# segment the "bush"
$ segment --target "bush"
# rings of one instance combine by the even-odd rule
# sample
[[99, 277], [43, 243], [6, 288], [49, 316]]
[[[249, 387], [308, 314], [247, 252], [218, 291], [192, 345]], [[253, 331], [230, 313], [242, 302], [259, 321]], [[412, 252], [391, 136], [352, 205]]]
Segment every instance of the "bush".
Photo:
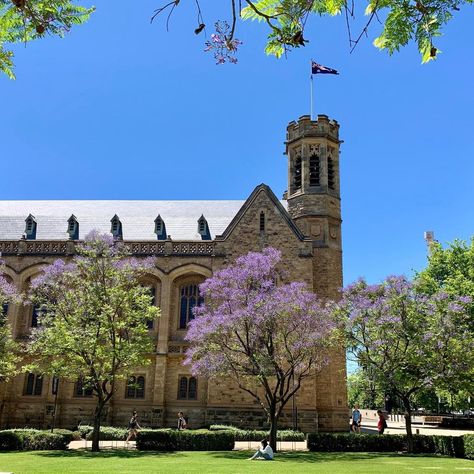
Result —
[[[107, 441], [116, 440], [125, 440], [127, 436], [127, 429], [123, 428], [117, 428], [108, 426], [104, 426], [100, 428], [99, 440]], [[86, 434], [86, 440], [92, 440], [93, 429]]]
[[[219, 425], [211, 425], [210, 428], [211, 431], [220, 431], [224, 430], [233, 432], [235, 436], [235, 441], [260, 441], [264, 438], [268, 438], [270, 432], [262, 430], [244, 430], [233, 426]], [[277, 441], [305, 441], [306, 438], [304, 433], [296, 431], [290, 430], [281, 430], [277, 432]]]
[[[53, 433], [58, 434], [63, 436], [67, 439], [69, 444], [72, 440], [73, 441], [81, 440], [81, 435], [79, 431], [73, 431], [65, 429], [53, 429]], [[47, 431], [45, 432], [49, 432], [51, 431]]]
[[402, 451], [405, 447], [405, 435], [381, 435], [340, 433], [309, 433], [307, 439], [307, 446], [310, 451], [333, 452], [347, 451], [348, 452], [391, 452]]
[[80, 425], [78, 428], [81, 438], [85, 439], [89, 433], [93, 431], [93, 426], [89, 425]]
[[0, 451], [19, 450], [66, 450], [70, 441], [69, 436], [57, 433], [53, 433], [30, 429], [14, 429], [8, 430], [0, 431]]
[[462, 436], [464, 448], [464, 456], [465, 458], [474, 460], [474, 434], [467, 434]]
[[138, 432], [136, 444], [138, 450], [175, 451], [217, 451], [232, 450], [234, 447], [234, 435], [233, 431], [216, 430], [212, 431], [206, 430], [187, 430], [181, 431], [169, 429], [159, 429], [157, 430], [142, 430]]

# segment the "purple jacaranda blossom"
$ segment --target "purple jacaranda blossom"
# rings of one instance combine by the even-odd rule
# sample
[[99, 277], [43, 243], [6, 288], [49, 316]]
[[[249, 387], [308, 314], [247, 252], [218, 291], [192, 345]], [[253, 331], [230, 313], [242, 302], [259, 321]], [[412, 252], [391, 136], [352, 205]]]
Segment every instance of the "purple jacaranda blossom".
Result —
[[219, 21], [215, 23], [216, 32], [211, 35], [209, 40], [205, 43], [206, 48], [203, 50], [206, 52], [213, 52], [217, 64], [223, 64], [228, 62], [236, 64], [238, 59], [234, 56], [238, 48], [242, 43], [239, 39], [231, 38], [231, 29], [229, 24], [224, 21]]

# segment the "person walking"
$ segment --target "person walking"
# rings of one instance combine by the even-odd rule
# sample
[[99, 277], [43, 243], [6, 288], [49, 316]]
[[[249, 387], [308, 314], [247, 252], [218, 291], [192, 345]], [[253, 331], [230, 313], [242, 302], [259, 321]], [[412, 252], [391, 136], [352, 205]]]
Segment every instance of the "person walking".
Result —
[[273, 460], [274, 455], [273, 451], [271, 447], [268, 443], [267, 439], [263, 439], [261, 442], [261, 449], [258, 449], [256, 453], [250, 458], [247, 460], [254, 460], [258, 459], [269, 460]]
[[351, 431], [359, 433], [361, 432], [361, 426], [362, 416], [358, 405], [356, 404], [352, 413], [352, 416]]
[[385, 416], [381, 410], [380, 409], [376, 411], [379, 417], [377, 425], [378, 433], [379, 435], [383, 435], [386, 428], [387, 428], [387, 424]]
[[178, 422], [177, 429], [181, 431], [186, 429], [187, 425], [186, 419], [183, 413], [182, 411], [178, 412]]
[[137, 412], [138, 411], [134, 410], [131, 417], [128, 428], [129, 433], [125, 443], [128, 443], [132, 438], [136, 438], [138, 430], [138, 429], [142, 429], [138, 423], [137, 418]]

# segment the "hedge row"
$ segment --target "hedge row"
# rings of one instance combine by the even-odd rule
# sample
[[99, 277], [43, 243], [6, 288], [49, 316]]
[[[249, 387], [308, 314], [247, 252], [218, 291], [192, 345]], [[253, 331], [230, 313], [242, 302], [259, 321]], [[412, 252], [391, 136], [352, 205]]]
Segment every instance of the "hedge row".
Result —
[[234, 447], [234, 433], [230, 431], [188, 430], [180, 431], [169, 429], [159, 429], [153, 430], [149, 429], [139, 430], [136, 441], [136, 446], [138, 450], [175, 451], [221, 451], [232, 450]]
[[[109, 441], [114, 440], [126, 440], [128, 431], [124, 428], [119, 428], [108, 426], [104, 426], [100, 428], [99, 440], [105, 440]], [[87, 432], [86, 437], [87, 441], [92, 439], [93, 427], [91, 427], [91, 430]]]
[[0, 451], [47, 450], [65, 450], [71, 440], [71, 435], [47, 432], [33, 429], [13, 429], [0, 431]]
[[[383, 436], [367, 434], [333, 433], [309, 433], [307, 443], [309, 451], [332, 452], [392, 452], [403, 451], [407, 449], [407, 435], [387, 435]], [[429, 453], [438, 454], [456, 457], [465, 457], [470, 459], [474, 459], [474, 435], [454, 436], [424, 435], [413, 435], [414, 447], [414, 452], [419, 453]]]
[[[209, 429], [212, 431], [231, 431], [234, 433], [235, 441], [260, 441], [264, 438], [268, 438], [270, 432], [262, 430], [244, 430], [233, 426], [219, 425], [211, 425]], [[279, 430], [277, 433], [277, 441], [305, 441], [306, 437], [304, 433], [291, 430]]]

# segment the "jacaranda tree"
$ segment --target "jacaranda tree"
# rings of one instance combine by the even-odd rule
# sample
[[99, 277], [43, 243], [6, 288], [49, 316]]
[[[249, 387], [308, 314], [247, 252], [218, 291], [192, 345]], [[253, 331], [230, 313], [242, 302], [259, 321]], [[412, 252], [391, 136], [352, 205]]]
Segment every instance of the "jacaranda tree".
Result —
[[13, 339], [10, 326], [8, 323], [6, 311], [10, 303], [19, 301], [19, 297], [14, 286], [6, 280], [1, 268], [2, 263], [0, 260], [0, 382], [6, 381], [17, 372], [19, 359], [18, 354], [17, 345]]
[[423, 389], [454, 386], [460, 383], [474, 362], [474, 355], [472, 349], [474, 342], [467, 328], [469, 321], [468, 306], [471, 300], [467, 297], [451, 297], [445, 292], [436, 293], [430, 296], [417, 292], [416, 287], [403, 276], [387, 278], [383, 283], [376, 285], [368, 285], [364, 280], [360, 280], [344, 289], [342, 299], [336, 306], [336, 311], [345, 323], [348, 345], [350, 351], [363, 369], [369, 369], [377, 386], [398, 396], [404, 405], [409, 451], [413, 448], [411, 421], [412, 409], [414, 396]]
[[154, 266], [154, 259], [132, 259], [121, 242], [114, 241], [112, 236], [93, 232], [85, 238], [85, 242], [77, 247], [77, 256], [69, 263], [59, 260], [44, 269], [43, 273], [32, 282], [31, 299], [42, 308], [37, 330], [33, 333], [29, 351], [35, 367], [44, 373], [74, 381], [80, 381], [83, 387], [92, 389], [97, 402], [94, 414], [93, 451], [99, 451], [99, 435], [101, 420], [105, 407], [115, 392], [117, 379], [127, 379], [135, 368], [148, 364], [153, 349], [146, 322], [158, 317], [159, 309], [151, 305], [149, 290], [140, 284], [140, 278]]
[[266, 412], [270, 423], [270, 444], [275, 450], [278, 419], [288, 401], [300, 388], [304, 380], [318, 372], [329, 361], [328, 352], [332, 342], [335, 325], [329, 316], [323, 303], [301, 283], [294, 282], [278, 284], [282, 277], [277, 267], [281, 257], [280, 251], [268, 247], [261, 253], [252, 252], [238, 258], [234, 264], [217, 272], [200, 286], [200, 293], [205, 302], [195, 309], [195, 319], [191, 322], [186, 338], [191, 344], [184, 363], [191, 366], [193, 374], [211, 377], [223, 376], [232, 379], [243, 390], [250, 394]]

